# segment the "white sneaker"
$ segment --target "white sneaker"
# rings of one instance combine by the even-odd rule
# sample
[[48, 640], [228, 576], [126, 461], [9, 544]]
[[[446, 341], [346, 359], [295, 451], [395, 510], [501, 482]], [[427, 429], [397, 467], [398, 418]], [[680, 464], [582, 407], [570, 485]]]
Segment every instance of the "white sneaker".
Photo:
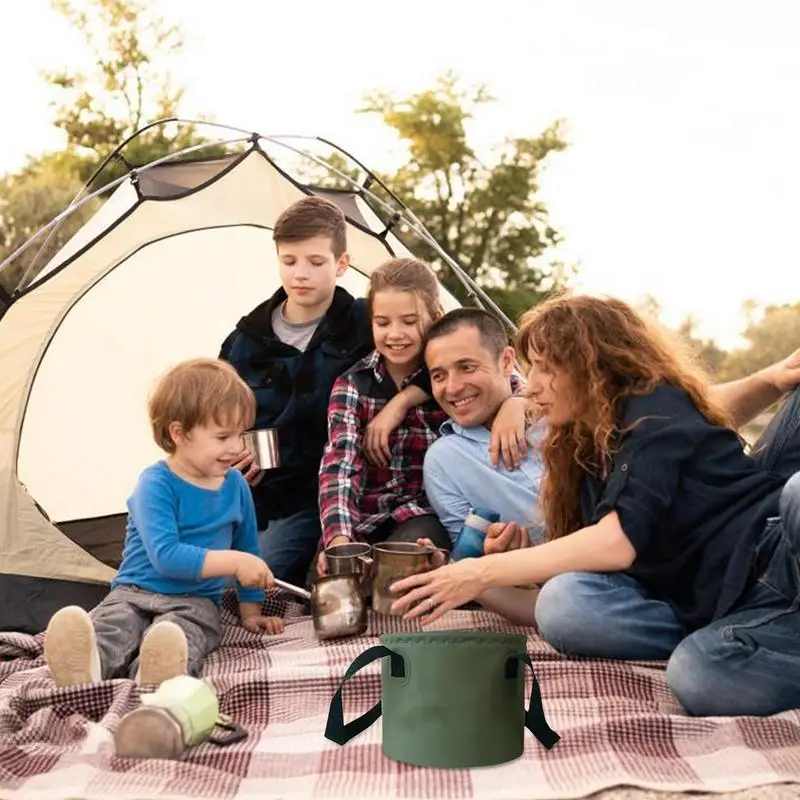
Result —
[[96, 641], [95, 630], [90, 616], [83, 608], [76, 606], [69, 606], [61, 609], [53, 615], [47, 627], [44, 643], [44, 656], [57, 686], [68, 686], [95, 683], [102, 679], [100, 659]]
[[170, 678], [187, 674], [188, 646], [184, 632], [177, 624], [168, 620], [163, 620], [150, 627], [142, 641], [139, 656], [139, 667], [137, 677], [141, 685], [159, 685]]

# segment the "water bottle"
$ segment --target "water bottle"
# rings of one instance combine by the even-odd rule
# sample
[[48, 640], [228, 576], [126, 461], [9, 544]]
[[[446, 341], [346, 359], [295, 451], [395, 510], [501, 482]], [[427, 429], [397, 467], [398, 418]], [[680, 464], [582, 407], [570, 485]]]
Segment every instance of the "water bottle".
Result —
[[500, 515], [495, 512], [481, 508], [473, 508], [465, 519], [460, 533], [452, 554], [453, 561], [471, 557], [481, 557], [484, 553], [484, 540], [491, 524], [500, 520]]
[[[205, 742], [224, 747], [246, 738], [246, 732], [229, 718], [220, 714], [217, 696], [206, 682], [187, 675], [174, 677], [162, 683], [156, 692], [140, 696], [142, 705], [122, 718], [113, 735], [117, 755], [126, 758], [145, 759], [149, 758], [179, 760], [191, 748]], [[216, 728], [227, 730], [228, 734], [214, 734]]]

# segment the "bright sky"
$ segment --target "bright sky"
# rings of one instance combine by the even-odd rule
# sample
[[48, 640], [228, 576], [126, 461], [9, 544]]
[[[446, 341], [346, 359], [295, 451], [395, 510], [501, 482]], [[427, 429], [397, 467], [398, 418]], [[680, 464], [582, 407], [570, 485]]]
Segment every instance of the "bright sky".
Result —
[[[376, 169], [384, 168], [393, 144], [375, 120], [352, 113], [365, 93], [377, 87], [405, 93], [429, 87], [437, 75], [451, 67], [468, 82], [485, 82], [499, 99], [473, 126], [475, 140], [481, 148], [506, 135], [534, 135], [558, 117], [566, 119], [570, 150], [554, 156], [542, 179], [542, 197], [568, 242], [561, 255], [580, 262], [584, 288], [636, 300], [648, 292], [659, 299], [671, 324], [695, 313], [703, 331], [730, 346], [741, 326], [740, 307], [747, 297], [762, 302], [800, 302], [799, 252], [793, 235], [800, 184], [800, 108], [797, 103], [800, 50], [797, 41], [800, 6], [791, 0], [672, 0], [660, 2], [636, 0], [499, 0], [475, 6], [453, 0], [408, 0], [392, 5], [356, 0], [305, 0], [301, 3], [230, 0], [202, 11], [196, 0], [159, 0], [164, 14], [182, 26], [188, 42], [175, 76], [189, 87], [183, 115], [201, 114], [258, 132], [320, 135], [333, 140]], [[74, 62], [77, 40], [45, 0], [14, 2], [16, 17], [0, 50], [5, 118], [0, 130], [0, 172], [20, 166], [25, 154], [59, 145], [59, 138], [49, 125], [51, 97], [39, 71]]]

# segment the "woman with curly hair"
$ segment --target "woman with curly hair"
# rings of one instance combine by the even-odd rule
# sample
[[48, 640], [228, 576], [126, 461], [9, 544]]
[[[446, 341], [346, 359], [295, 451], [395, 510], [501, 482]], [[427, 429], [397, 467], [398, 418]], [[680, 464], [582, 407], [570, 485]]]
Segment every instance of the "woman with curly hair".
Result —
[[561, 652], [579, 656], [615, 659], [667, 659], [667, 682], [689, 713], [697, 715], [767, 715], [800, 706], [800, 475], [789, 476], [775, 464], [766, 467], [745, 453], [725, 408], [677, 346], [623, 301], [585, 296], [552, 298], [524, 315], [518, 337], [518, 352], [530, 365], [528, 392], [535, 411], [548, 422], [549, 433], [542, 445], [545, 471], [540, 499], [548, 541], [534, 548], [467, 560], [397, 582], [395, 610], [430, 620], [492, 588], [530, 583], [543, 584], [536, 606], [536, 621], [543, 638]]

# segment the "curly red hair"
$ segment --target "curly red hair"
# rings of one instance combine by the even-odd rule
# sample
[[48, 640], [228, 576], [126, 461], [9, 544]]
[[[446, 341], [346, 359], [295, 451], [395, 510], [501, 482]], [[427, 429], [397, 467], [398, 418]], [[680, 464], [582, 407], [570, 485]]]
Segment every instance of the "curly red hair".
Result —
[[581, 528], [580, 485], [584, 471], [593, 471], [605, 476], [618, 434], [618, 415], [621, 404], [628, 396], [650, 394], [659, 384], [665, 383], [680, 387], [688, 393], [698, 410], [712, 422], [731, 427], [728, 411], [712, 397], [706, 375], [693, 361], [686, 346], [624, 302], [616, 299], [566, 294], [554, 297], [533, 308], [522, 317], [516, 340], [518, 355], [524, 362], [539, 358], [566, 375], [579, 410], [578, 418], [563, 425], [551, 425], [542, 446], [545, 471], [540, 494], [541, 511], [549, 539], [562, 537]]

